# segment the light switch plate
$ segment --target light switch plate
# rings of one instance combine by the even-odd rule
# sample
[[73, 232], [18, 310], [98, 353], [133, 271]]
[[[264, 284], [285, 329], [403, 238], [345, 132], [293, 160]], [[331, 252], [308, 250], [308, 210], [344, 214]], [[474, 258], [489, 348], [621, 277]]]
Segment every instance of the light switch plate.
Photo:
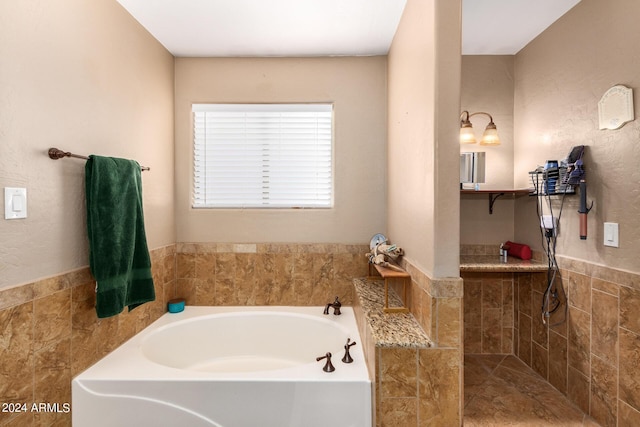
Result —
[[26, 188], [19, 188], [5, 187], [5, 219], [18, 219], [27, 217], [27, 195]]
[[612, 247], [619, 247], [619, 228], [618, 223], [614, 223], [604, 222], [604, 245]]

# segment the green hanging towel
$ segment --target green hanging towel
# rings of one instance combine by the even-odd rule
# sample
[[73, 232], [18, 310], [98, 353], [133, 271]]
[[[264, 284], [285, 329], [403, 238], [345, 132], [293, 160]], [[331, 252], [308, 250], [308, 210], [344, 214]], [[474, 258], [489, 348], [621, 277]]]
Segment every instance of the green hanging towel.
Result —
[[97, 316], [101, 318], [117, 315], [127, 306], [130, 310], [144, 303], [155, 300], [155, 293], [151, 270], [151, 265], [144, 227], [140, 164], [131, 160], [90, 155], [85, 167], [87, 220], [90, 269], [97, 282], [96, 305]]

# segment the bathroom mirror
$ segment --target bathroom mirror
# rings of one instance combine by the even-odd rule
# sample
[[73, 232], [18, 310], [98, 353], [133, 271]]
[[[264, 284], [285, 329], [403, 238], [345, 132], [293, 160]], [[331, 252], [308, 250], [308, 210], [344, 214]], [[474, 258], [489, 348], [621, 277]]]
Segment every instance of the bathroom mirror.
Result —
[[465, 152], [460, 154], [460, 179], [461, 189], [464, 183], [485, 183], [485, 164], [486, 152]]

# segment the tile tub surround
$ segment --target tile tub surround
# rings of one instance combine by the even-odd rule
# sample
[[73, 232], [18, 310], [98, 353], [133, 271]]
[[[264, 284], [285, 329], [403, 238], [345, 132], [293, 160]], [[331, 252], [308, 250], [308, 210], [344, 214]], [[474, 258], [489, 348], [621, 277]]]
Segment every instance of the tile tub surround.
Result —
[[325, 305], [338, 295], [343, 305], [353, 305], [354, 297], [351, 279], [367, 275], [368, 262], [365, 255], [369, 250], [369, 245], [277, 243], [261, 244], [213, 243], [178, 243], [176, 250], [177, 293], [186, 299], [186, 305]]
[[[438, 324], [438, 298], [430, 296], [429, 306], [424, 308], [429, 314], [421, 312], [423, 320], [429, 319], [428, 329], [413, 314], [395, 313], [383, 313], [384, 283], [380, 280], [370, 280], [362, 278], [353, 281], [356, 292], [356, 314], [371, 377], [374, 382], [374, 415], [377, 426], [453, 426], [462, 424], [461, 396], [462, 366], [460, 345], [447, 346], [448, 342], [456, 342], [455, 338], [442, 340], [446, 345], [441, 345], [426, 334], [425, 330], [434, 331], [438, 337], [438, 326], [431, 328], [431, 323]], [[425, 276], [420, 277], [412, 266], [405, 264], [412, 273], [412, 301], [422, 301], [426, 288], [436, 294], [449, 295], [454, 292], [450, 289], [452, 278], [434, 284]], [[442, 320], [449, 326], [440, 328], [442, 334], [457, 324], [459, 330], [461, 313], [459, 308], [457, 321], [451, 315], [451, 296], [441, 298], [444, 304], [441, 308]], [[400, 299], [392, 288], [389, 296], [397, 303]], [[414, 310], [417, 304], [408, 304]], [[423, 285], [416, 283], [416, 277]]]
[[[87, 267], [60, 275], [0, 291], [0, 403], [26, 403], [29, 409], [33, 403], [59, 403], [61, 408], [63, 403], [71, 403], [71, 379], [152, 322], [165, 312], [166, 302], [175, 296], [175, 245], [151, 250], [152, 272], [156, 289], [156, 301], [145, 304], [130, 312], [126, 311], [117, 316], [98, 320], [95, 311], [95, 283]], [[33, 412], [29, 411], [20, 413], [0, 412], [0, 426], [71, 425], [70, 413], [58, 412]]]
[[[366, 275], [368, 245], [310, 244], [191, 244], [180, 243], [150, 251], [157, 297], [156, 301], [108, 319], [97, 319], [95, 312], [95, 284], [87, 267], [35, 282], [0, 290], [0, 402], [26, 402], [61, 403], [70, 402], [70, 386], [71, 378], [98, 360], [149, 324], [166, 311], [166, 302], [177, 296], [186, 298], [187, 304], [282, 305], [323, 305], [338, 294], [346, 305], [352, 305], [353, 293], [351, 278]], [[70, 425], [70, 415], [63, 413], [0, 413], [0, 425]]]

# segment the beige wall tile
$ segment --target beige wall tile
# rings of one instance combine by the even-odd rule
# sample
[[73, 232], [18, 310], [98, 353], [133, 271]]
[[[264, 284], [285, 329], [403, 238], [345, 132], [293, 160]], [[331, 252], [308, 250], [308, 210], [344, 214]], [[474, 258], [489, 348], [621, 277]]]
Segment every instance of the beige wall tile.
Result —
[[640, 336], [626, 329], [620, 328], [619, 333], [620, 356], [619, 377], [619, 398], [637, 410], [640, 410], [640, 353], [638, 349], [640, 349]]
[[620, 286], [615, 283], [597, 278], [592, 278], [592, 288], [615, 296], [619, 295], [619, 291]]
[[534, 371], [544, 379], [548, 379], [548, 350], [535, 342], [532, 342], [532, 359], [531, 366]]
[[[34, 402], [57, 403], [61, 405], [64, 403], [71, 403], [71, 361], [72, 357], [71, 348], [71, 338], [65, 338], [53, 344], [48, 347], [36, 352], [35, 356], [34, 371]], [[70, 413], [43, 412], [34, 414], [37, 424], [42, 425], [48, 425], [58, 420], [63, 420], [70, 421]]]
[[624, 402], [618, 399], [618, 427], [634, 427], [640, 425], [640, 411], [637, 410], [628, 405]]
[[482, 280], [475, 280], [467, 279], [464, 283], [464, 319], [465, 325], [476, 327], [480, 327], [482, 319]]
[[33, 287], [33, 283], [24, 285], [0, 290], [0, 310], [22, 304], [33, 300], [34, 291]]
[[[462, 298], [437, 298], [438, 333], [437, 338], [438, 347], [454, 347], [459, 348], [462, 344]], [[500, 334], [500, 323], [499, 318], [494, 324], [496, 329]], [[501, 309], [496, 309], [498, 318]]]
[[519, 313], [518, 334], [518, 357], [524, 362], [531, 367], [531, 357], [532, 345], [531, 334], [532, 322], [530, 317], [521, 312]]
[[381, 398], [398, 397], [417, 397], [417, 391], [418, 353], [416, 349], [404, 348], [381, 348], [379, 351], [380, 359], [379, 383]]
[[573, 307], [569, 307], [568, 360], [569, 366], [573, 367], [587, 377], [590, 372], [590, 335], [591, 315]]
[[229, 306], [233, 306], [238, 304], [237, 299], [237, 295], [235, 287], [235, 282], [233, 277], [229, 278], [223, 277], [219, 277], [218, 274], [214, 280], [215, 305]]
[[568, 382], [567, 397], [581, 409], [585, 413], [589, 413], [589, 400], [590, 390], [589, 377], [584, 376], [581, 372], [569, 366], [568, 373]]
[[479, 327], [473, 327], [469, 326], [464, 328], [464, 350], [465, 354], [473, 354], [482, 353], [482, 329]]
[[603, 426], [616, 426], [617, 412], [617, 392], [618, 388], [617, 379], [617, 371], [616, 367], [609, 364], [597, 357], [592, 357], [591, 362], [591, 386], [590, 415]]
[[493, 278], [489, 277], [482, 280], [482, 309], [502, 308], [502, 278], [498, 276]]
[[628, 287], [633, 289], [640, 290], [640, 274], [628, 271], [620, 270], [600, 265], [593, 265], [593, 277], [611, 282], [619, 285]]
[[546, 349], [548, 345], [548, 323], [543, 323], [540, 310], [540, 305], [543, 298], [543, 294], [536, 291], [532, 292], [533, 298], [533, 307], [536, 307], [533, 311], [532, 320], [532, 340], [537, 344], [542, 347]]
[[586, 312], [590, 312], [591, 308], [591, 281], [590, 277], [585, 275], [574, 272], [570, 272], [569, 277], [569, 286], [568, 293], [570, 306], [576, 307]]
[[502, 333], [501, 318], [502, 310], [499, 308], [494, 308], [490, 309], [484, 309], [482, 319], [482, 353], [489, 353], [494, 354], [502, 352]]
[[514, 354], [514, 330], [513, 326], [508, 328], [502, 328], [502, 343], [501, 354]]
[[640, 335], [640, 318], [639, 314], [640, 300], [640, 290], [631, 288], [624, 286], [620, 286], [620, 326], [636, 333]]
[[[602, 292], [593, 290], [592, 297], [591, 352], [613, 366], [617, 366], [618, 362], [618, 298]], [[623, 314], [620, 310], [620, 318]]]
[[66, 289], [40, 299], [34, 300], [34, 350], [37, 351], [48, 346], [53, 343], [71, 336], [71, 289]]
[[196, 294], [196, 286], [197, 280], [195, 279], [178, 278], [176, 281], [176, 296], [180, 297], [185, 299], [186, 305], [197, 305]]
[[418, 392], [419, 400], [419, 426], [457, 426], [462, 424], [461, 404], [462, 400], [461, 379], [461, 353], [459, 349], [421, 349], [419, 353], [419, 388]]
[[209, 253], [198, 253], [192, 255], [193, 260], [189, 260], [186, 264], [190, 266], [189, 267], [194, 269], [193, 273], [189, 272], [188, 274], [194, 278], [199, 279], [209, 279], [215, 276], [216, 266], [216, 258], [215, 254]]
[[561, 306], [549, 316], [549, 329], [567, 338], [568, 330], [568, 307], [566, 293], [565, 293], [568, 288], [568, 278], [558, 277], [555, 279], [557, 284], [556, 289]]
[[521, 274], [518, 278], [518, 308], [519, 312], [528, 316], [531, 316], [532, 310], [532, 291], [531, 274]]
[[215, 305], [216, 297], [216, 293], [215, 280], [213, 277], [208, 279], [194, 279], [193, 283], [195, 290], [195, 294], [193, 300], [195, 305], [202, 306]]
[[412, 398], [382, 398], [377, 408], [377, 426], [382, 427], [395, 427], [399, 426], [408, 427], [419, 427], [417, 413], [418, 399], [414, 397]]
[[[24, 412], [11, 416], [14, 414], [6, 413], [0, 414], [0, 422], [3, 427], [29, 427], [35, 425], [34, 415], [30, 412]], [[5, 425], [5, 420], [8, 420]]]
[[549, 363], [548, 380], [553, 386], [564, 394], [567, 394], [567, 379], [568, 355], [567, 357], [568, 342], [567, 338], [552, 331], [549, 331]]
[[69, 288], [69, 274], [64, 274], [62, 275], [56, 276], [34, 282], [33, 287], [34, 299], [42, 298], [65, 289]]
[[[34, 319], [32, 302], [29, 302], [0, 311], [0, 402], [7, 403], [32, 403], [34, 387], [32, 379], [34, 362], [33, 337], [33, 323]], [[0, 412], [0, 424], [10, 419], [12, 414]]]
[[503, 312], [502, 315], [502, 326], [506, 328], [512, 328], [514, 320], [514, 310], [513, 275], [512, 277], [502, 280], [502, 302], [501, 307]]

